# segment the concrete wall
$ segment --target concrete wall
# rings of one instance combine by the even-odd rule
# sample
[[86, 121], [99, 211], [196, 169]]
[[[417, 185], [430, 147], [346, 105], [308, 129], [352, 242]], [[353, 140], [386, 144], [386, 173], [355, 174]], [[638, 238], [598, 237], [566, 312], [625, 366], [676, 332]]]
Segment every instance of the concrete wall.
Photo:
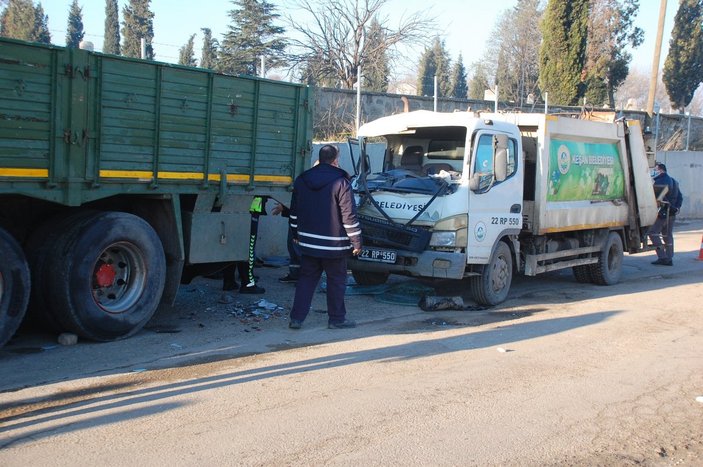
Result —
[[[629, 119], [638, 119], [644, 128], [650, 128], [658, 151], [686, 150], [697, 151], [703, 151], [703, 118], [675, 114], [671, 115], [658, 114], [651, 120], [645, 112], [630, 110], [621, 111]], [[314, 117], [314, 133], [317, 140], [355, 135], [356, 99], [356, 91], [326, 88], [317, 88], [315, 92]], [[409, 110], [433, 110], [435, 100], [431, 97], [368, 92], [363, 92], [361, 96], [361, 119], [362, 123], [371, 121], [381, 117], [404, 112], [404, 99], [408, 101]], [[493, 110], [495, 105], [493, 101], [447, 98], [438, 98], [438, 112], [448, 112], [474, 110]], [[543, 104], [517, 108], [513, 103], [499, 102], [499, 111], [544, 112]], [[600, 109], [560, 106], [549, 106], [549, 113], [565, 113], [596, 112]]]
[[664, 163], [667, 167], [667, 172], [680, 183], [679, 185], [684, 197], [683, 203], [679, 218], [694, 219], [703, 219], [703, 152], [699, 151], [661, 151], [657, 153], [657, 161]]

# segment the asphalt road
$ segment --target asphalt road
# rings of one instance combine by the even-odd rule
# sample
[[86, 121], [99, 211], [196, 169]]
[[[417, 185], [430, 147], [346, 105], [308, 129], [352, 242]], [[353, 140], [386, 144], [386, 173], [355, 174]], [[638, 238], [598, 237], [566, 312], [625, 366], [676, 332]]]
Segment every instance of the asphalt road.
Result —
[[[653, 253], [626, 257], [623, 282], [611, 287], [578, 284], [568, 272], [515, 280], [508, 302], [489, 310], [425, 312], [411, 304], [413, 291], [432, 286], [441, 294], [471, 297], [463, 282], [419, 283], [403, 278], [393, 279], [391, 294], [348, 296], [349, 316], [361, 324], [353, 330], [327, 330], [325, 314], [312, 312], [299, 332], [286, 328], [293, 287], [275, 281], [285, 270], [260, 268], [268, 308], [254, 306], [259, 297], [235, 296], [235, 303], [219, 304], [219, 281], [202, 279], [182, 289], [175, 306], [162, 308], [145, 330], [128, 340], [104, 344], [81, 342], [74, 346], [58, 346], [53, 336], [25, 330], [0, 351], [0, 465], [459, 465], [703, 465], [703, 401], [703, 317], [703, 261], [696, 260], [703, 237], [703, 222], [681, 222], [676, 230], [677, 254], [674, 267], [652, 266]], [[324, 309], [324, 294], [316, 294], [314, 309]]]

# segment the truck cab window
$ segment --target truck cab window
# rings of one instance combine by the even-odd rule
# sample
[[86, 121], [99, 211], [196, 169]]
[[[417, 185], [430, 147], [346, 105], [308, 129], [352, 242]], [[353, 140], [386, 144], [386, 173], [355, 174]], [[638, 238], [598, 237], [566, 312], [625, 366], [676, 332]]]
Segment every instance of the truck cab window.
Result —
[[[493, 165], [494, 161], [494, 139], [492, 134], [481, 134], [476, 145], [476, 152], [474, 162], [474, 175], [479, 177], [478, 191], [482, 192], [486, 191], [494, 184], [499, 183], [494, 180], [494, 169]], [[515, 139], [509, 139], [508, 143], [507, 178], [511, 177], [517, 170], [517, 144]]]

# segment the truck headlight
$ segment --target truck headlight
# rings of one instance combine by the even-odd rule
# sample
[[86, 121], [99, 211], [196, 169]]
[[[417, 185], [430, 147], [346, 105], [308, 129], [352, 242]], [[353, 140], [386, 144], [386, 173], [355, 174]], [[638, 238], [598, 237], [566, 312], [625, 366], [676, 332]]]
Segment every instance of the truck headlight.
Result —
[[436, 223], [430, 241], [430, 246], [439, 247], [459, 247], [466, 246], [467, 242], [467, 236], [468, 216], [464, 214], [455, 216], [440, 221]]
[[456, 231], [436, 231], [432, 233], [430, 241], [430, 246], [441, 247], [452, 247], [456, 246]]

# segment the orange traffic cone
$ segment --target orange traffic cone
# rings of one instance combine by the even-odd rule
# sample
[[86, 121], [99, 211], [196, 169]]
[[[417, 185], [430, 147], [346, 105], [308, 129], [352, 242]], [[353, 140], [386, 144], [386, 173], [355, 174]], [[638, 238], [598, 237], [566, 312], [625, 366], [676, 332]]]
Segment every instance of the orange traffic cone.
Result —
[[699, 251], [699, 255], [697, 259], [698, 260], [703, 260], [703, 237], [701, 241], [701, 246]]

